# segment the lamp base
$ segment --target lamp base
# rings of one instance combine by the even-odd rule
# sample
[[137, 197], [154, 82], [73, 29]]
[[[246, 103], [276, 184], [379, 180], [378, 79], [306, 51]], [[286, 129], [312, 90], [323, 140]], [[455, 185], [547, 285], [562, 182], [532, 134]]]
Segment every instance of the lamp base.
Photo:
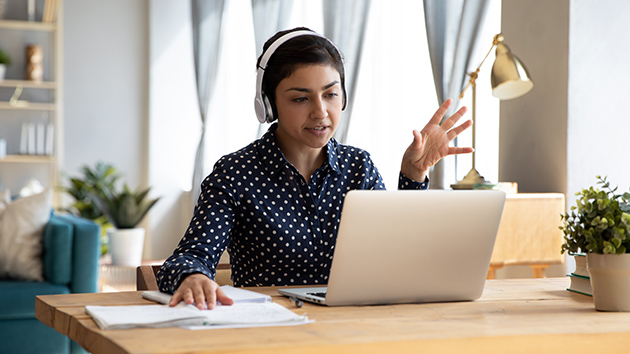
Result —
[[479, 173], [475, 168], [472, 168], [466, 176], [462, 180], [455, 184], [451, 184], [451, 189], [473, 189], [476, 184], [482, 184], [489, 183]]

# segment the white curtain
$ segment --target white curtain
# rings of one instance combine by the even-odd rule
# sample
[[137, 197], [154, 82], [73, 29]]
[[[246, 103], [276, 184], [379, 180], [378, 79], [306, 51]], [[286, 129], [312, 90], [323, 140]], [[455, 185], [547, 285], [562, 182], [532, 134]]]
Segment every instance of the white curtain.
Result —
[[[292, 11], [294, 0], [251, 0], [255, 35], [256, 55], [260, 55], [264, 44], [269, 38], [279, 31], [287, 29]], [[261, 124], [258, 129], [258, 137], [262, 136], [268, 128], [268, 124]]]
[[192, 185], [192, 202], [194, 206], [200, 193], [200, 184], [204, 177], [204, 164], [206, 129], [208, 119], [207, 115], [212, 97], [218, 70], [219, 52], [221, 45], [221, 29], [224, 7], [224, 0], [191, 0], [192, 26], [195, 72], [199, 110], [201, 121], [201, 134], [196, 153]]
[[324, 35], [333, 41], [342, 53], [345, 60], [345, 82], [348, 102], [340, 123], [335, 134], [336, 139], [342, 143], [346, 143], [352, 112], [356, 83], [359, 70], [369, 11], [371, 0], [323, 0], [324, 22]]
[[[439, 105], [448, 98], [453, 98], [454, 103], [444, 118], [448, 118], [457, 108], [459, 95], [468, 79], [467, 73], [474, 70], [479, 63], [470, 63], [471, 56], [478, 42], [480, 30], [489, 4], [489, 0], [424, 0], [424, 6], [426, 30], [437, 96]], [[451, 184], [456, 182], [455, 166], [446, 164], [454, 164], [457, 159], [443, 159], [435, 165], [430, 174], [431, 188], [442, 189]]]

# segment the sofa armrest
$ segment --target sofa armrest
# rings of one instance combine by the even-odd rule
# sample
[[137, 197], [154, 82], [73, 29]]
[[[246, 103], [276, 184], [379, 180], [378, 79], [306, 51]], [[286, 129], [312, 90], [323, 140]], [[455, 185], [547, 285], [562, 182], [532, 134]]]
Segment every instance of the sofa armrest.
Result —
[[44, 236], [44, 255], [43, 259], [44, 277], [48, 282], [61, 285], [67, 285], [71, 283], [72, 279], [72, 258], [73, 236], [73, 225], [53, 214], [50, 220], [45, 227]]
[[98, 291], [98, 276], [100, 252], [100, 226], [93, 221], [69, 215], [56, 216], [59, 220], [64, 221], [72, 225], [72, 246], [73, 246], [71, 263], [72, 271], [70, 289], [72, 293], [89, 293]]

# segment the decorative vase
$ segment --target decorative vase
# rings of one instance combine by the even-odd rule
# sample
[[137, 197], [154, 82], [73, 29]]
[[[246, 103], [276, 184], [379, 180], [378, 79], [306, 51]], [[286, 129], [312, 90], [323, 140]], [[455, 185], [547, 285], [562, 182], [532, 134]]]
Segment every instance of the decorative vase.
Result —
[[607, 254], [587, 253], [587, 268], [590, 275], [590, 280], [593, 293], [593, 299], [596, 310], [603, 311], [630, 312], [630, 254], [623, 254], [619, 255]]
[[4, 64], [0, 64], [0, 81], [3, 81], [5, 79], [6, 69], [6, 65]]
[[145, 232], [144, 228], [120, 229], [110, 228], [107, 232], [109, 239], [109, 252], [110, 250], [113, 265], [136, 267], [141, 265], [143, 251]]
[[26, 80], [29, 80], [39, 82], [43, 81], [43, 47], [40, 45], [30, 45], [26, 47], [26, 69], [25, 76]]

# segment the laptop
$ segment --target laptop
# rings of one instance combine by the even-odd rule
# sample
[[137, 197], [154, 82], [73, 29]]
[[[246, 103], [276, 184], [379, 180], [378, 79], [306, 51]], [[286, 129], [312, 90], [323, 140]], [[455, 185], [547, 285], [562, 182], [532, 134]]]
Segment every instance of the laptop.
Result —
[[327, 287], [288, 287], [277, 290], [280, 294], [319, 304], [331, 306], [463, 301], [475, 300], [482, 294], [506, 196], [503, 191], [473, 190], [383, 191], [353, 190], [348, 193], [344, 201], [335, 250]]

